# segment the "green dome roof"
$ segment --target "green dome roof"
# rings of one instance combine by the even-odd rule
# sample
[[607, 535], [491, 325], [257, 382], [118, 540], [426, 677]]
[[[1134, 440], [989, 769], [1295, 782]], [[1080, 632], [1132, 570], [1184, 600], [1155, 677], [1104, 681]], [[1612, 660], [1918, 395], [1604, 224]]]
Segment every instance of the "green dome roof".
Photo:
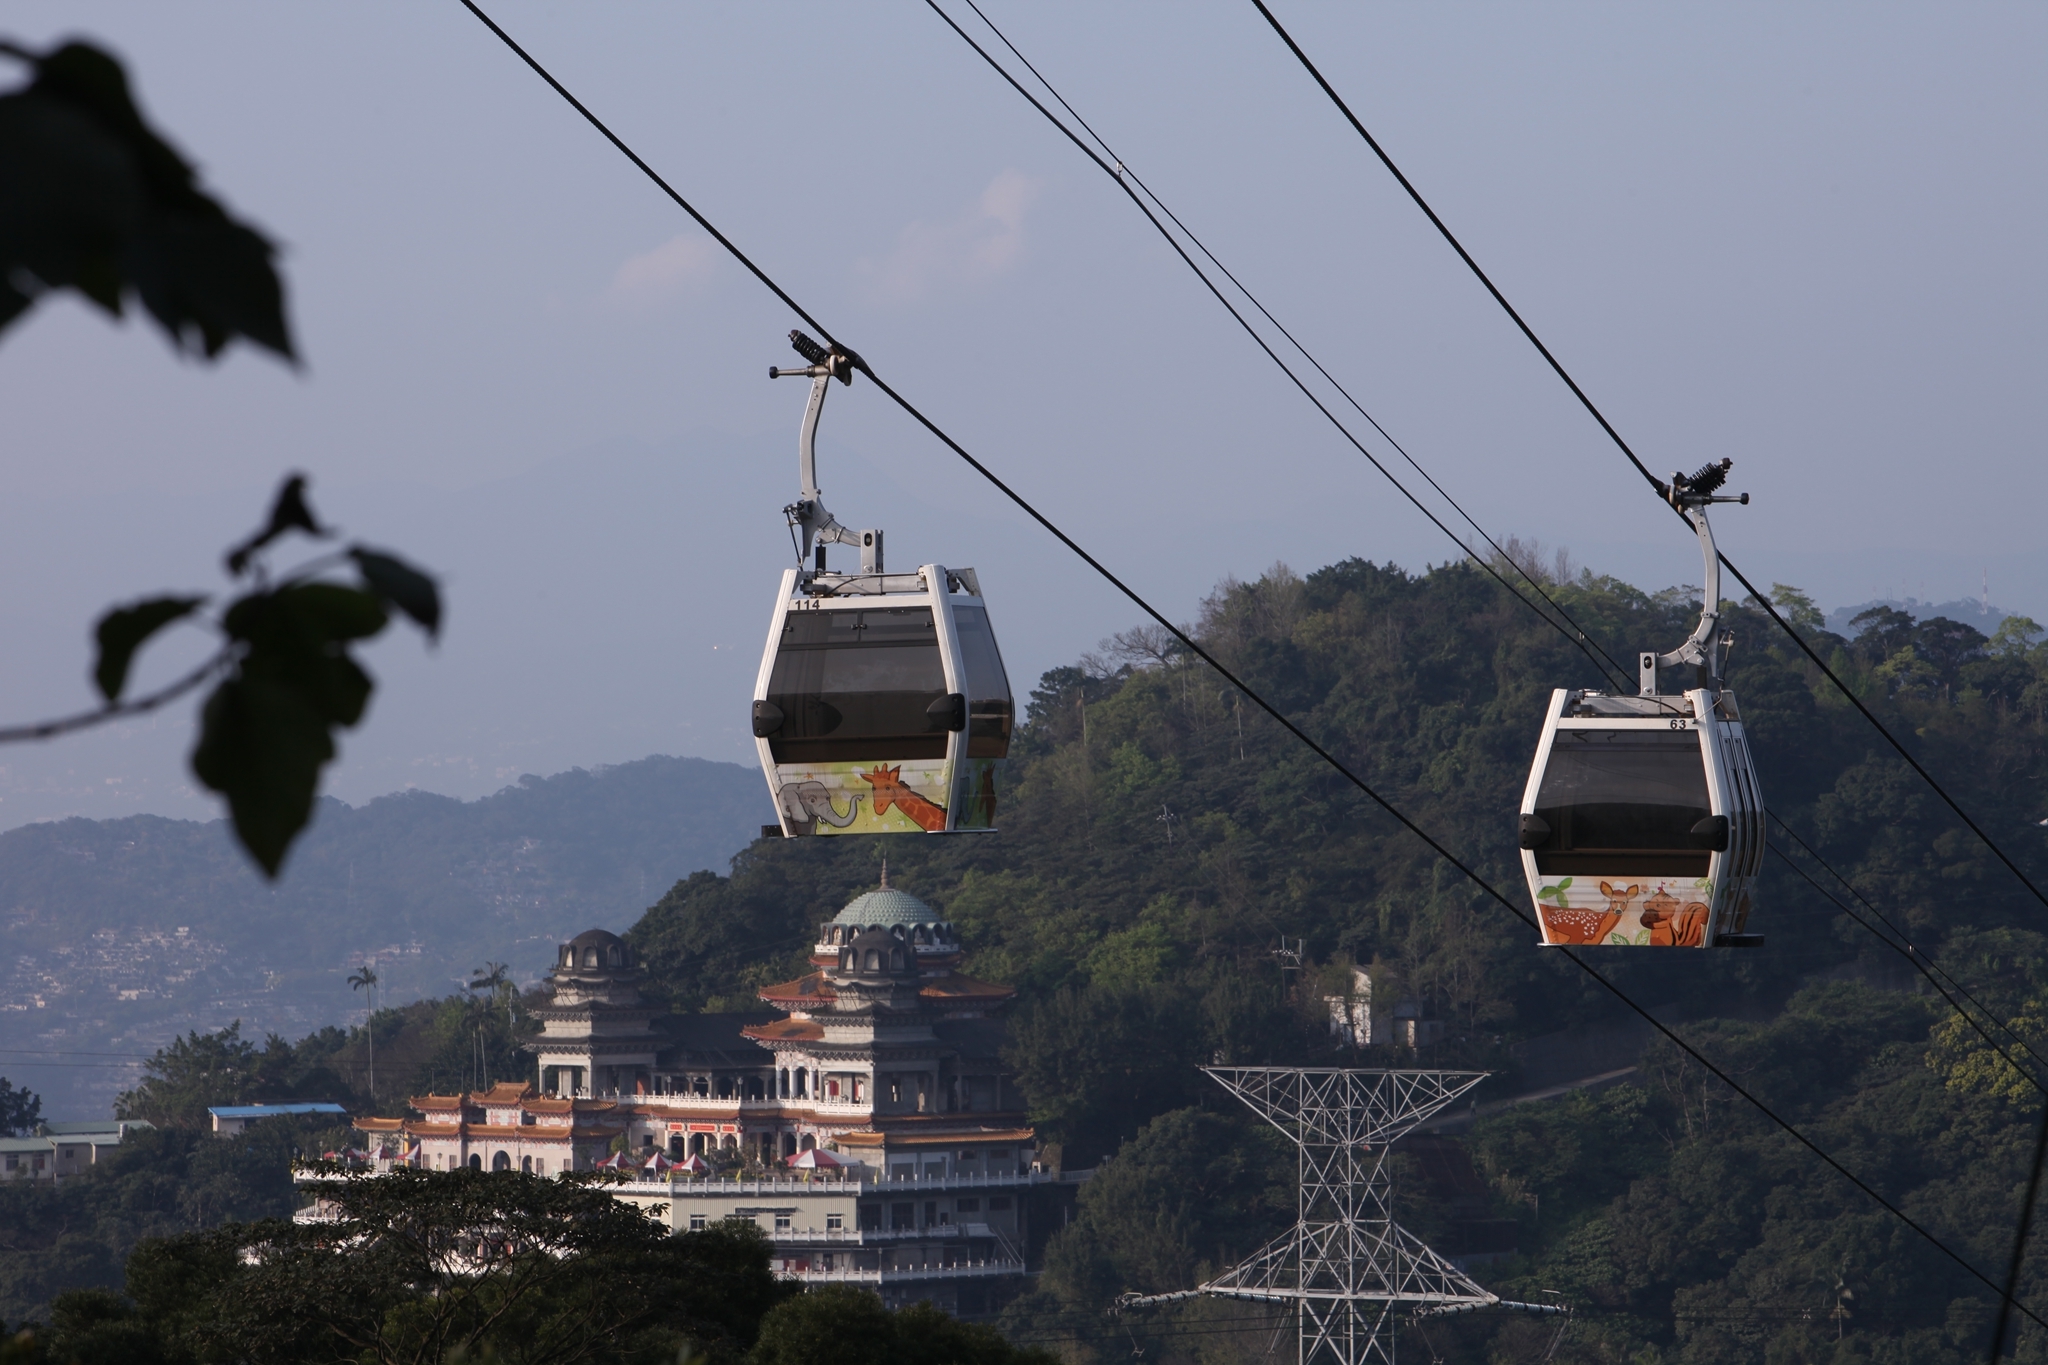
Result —
[[851, 902], [834, 918], [833, 923], [847, 925], [912, 926], [939, 922], [941, 917], [925, 903], [909, 893], [885, 885], [878, 889], [864, 893]]

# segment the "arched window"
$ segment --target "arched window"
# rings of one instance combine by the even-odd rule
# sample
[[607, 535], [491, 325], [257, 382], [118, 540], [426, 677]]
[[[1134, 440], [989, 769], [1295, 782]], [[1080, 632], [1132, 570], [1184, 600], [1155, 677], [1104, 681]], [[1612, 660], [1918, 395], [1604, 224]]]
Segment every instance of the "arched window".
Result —
[[523, 1156], [521, 1160], [521, 1172], [529, 1175], [533, 1173], [533, 1162], [531, 1156]]
[[849, 948], [842, 951], [840, 958], [840, 966], [842, 970], [850, 971], [855, 969], [855, 952]]
[[890, 967], [892, 971], [899, 971], [903, 969], [904, 963], [904, 954], [901, 948], [891, 949], [890, 958]]
[[759, 1077], [750, 1077], [745, 1080], [745, 1099], [757, 1101], [763, 1099], [763, 1083]]
[[790, 1072], [786, 1067], [779, 1070], [778, 1081], [778, 1098], [789, 1098], [791, 1094], [791, 1081]]
[[511, 1161], [508, 1153], [502, 1150], [495, 1154], [492, 1165], [493, 1171], [509, 1171], [511, 1167]]
[[866, 952], [865, 963], [865, 970], [869, 972], [877, 972], [881, 970], [881, 958], [878, 950], [871, 949]]
[[622, 965], [622, 951], [620, 945], [614, 944], [608, 947], [608, 958], [610, 966], [617, 967]]
[[568, 945], [563, 945], [561, 953], [561, 965], [565, 967], [574, 967], [574, 949]]
[[813, 1135], [807, 1134], [802, 1136], [800, 1143], [801, 1150], [811, 1150], [815, 1148], [816, 1144], [816, 1140]]
[[795, 1076], [795, 1097], [800, 1098], [806, 1097], [806, 1085], [808, 1074], [807, 1069], [799, 1068]]
[[926, 930], [923, 926], [919, 926], [914, 930], [913, 937], [913, 943], [921, 945], [928, 943], [929, 939]]
[[482, 1170], [482, 1164], [481, 1155], [473, 1153], [468, 1158], [467, 1164], [470, 1169], [480, 1171]]
[[598, 954], [595, 946], [586, 948], [584, 955], [584, 967], [590, 969], [598, 968]]

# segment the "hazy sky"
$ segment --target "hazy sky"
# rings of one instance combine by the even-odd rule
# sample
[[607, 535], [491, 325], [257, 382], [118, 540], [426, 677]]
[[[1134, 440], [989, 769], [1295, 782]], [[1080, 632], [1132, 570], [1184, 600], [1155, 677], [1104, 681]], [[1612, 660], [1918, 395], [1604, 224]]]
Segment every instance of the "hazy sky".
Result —
[[[86, 705], [87, 626], [105, 604], [159, 588], [217, 588], [219, 550], [256, 520], [283, 471], [307, 470], [323, 514], [444, 574], [450, 625], [437, 651], [402, 631], [370, 652], [383, 689], [328, 788], [350, 802], [408, 785], [474, 797], [518, 776], [663, 752], [751, 762], [745, 705], [788, 545], [778, 509], [793, 496], [802, 385], [765, 379], [795, 321], [454, 1], [405, 5], [15, 3], [5, 26], [21, 42], [88, 34], [126, 58], [146, 108], [236, 209], [281, 240], [303, 371], [242, 349], [218, 367], [177, 360], [148, 324], [113, 325], [70, 301], [45, 305], [0, 341], [6, 499], [0, 505], [0, 717], [25, 720]], [[2042, 452], [2048, 11], [2038, 6], [1281, 5], [1279, 12], [1372, 129], [1654, 469], [1731, 456], [1754, 505], [1716, 518], [1725, 548], [1759, 580], [1798, 583], [1828, 606], [1881, 595], [1974, 596], [2048, 619]], [[1219, 577], [1359, 555], [1418, 568], [1458, 553], [1351, 452], [1250, 344], [1122, 198], [922, 5], [498, 4], [495, 16], [761, 263], [915, 401], [1162, 607], [1187, 616]], [[992, 0], [988, 12], [1147, 180], [1491, 530], [1569, 546], [1577, 561], [1652, 587], [1699, 580], [1697, 553], [1246, 4], [1084, 6]], [[831, 394], [819, 449], [827, 501], [846, 524], [887, 528], [892, 561], [978, 567], [1018, 690], [1137, 615], [865, 383]], [[111, 733], [0, 752], [0, 827], [63, 814], [214, 813], [183, 777], [191, 707]], [[153, 651], [141, 681], [166, 678], [198, 641]]]

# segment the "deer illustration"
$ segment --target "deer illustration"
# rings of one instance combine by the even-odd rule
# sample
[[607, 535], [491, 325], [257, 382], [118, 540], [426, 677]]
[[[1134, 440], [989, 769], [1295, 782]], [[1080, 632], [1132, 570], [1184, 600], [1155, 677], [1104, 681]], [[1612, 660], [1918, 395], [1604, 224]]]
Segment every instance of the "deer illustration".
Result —
[[940, 832], [946, 828], [947, 814], [944, 808], [933, 803], [902, 782], [900, 777], [901, 767], [885, 768], [878, 765], [873, 771], [856, 774], [873, 786], [872, 807], [875, 816], [882, 816], [893, 805], [926, 832]]

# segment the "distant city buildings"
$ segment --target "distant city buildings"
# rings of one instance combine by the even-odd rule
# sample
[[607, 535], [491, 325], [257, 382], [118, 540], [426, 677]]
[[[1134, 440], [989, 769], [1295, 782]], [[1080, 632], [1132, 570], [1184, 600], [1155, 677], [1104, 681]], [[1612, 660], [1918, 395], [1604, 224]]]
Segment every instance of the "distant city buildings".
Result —
[[552, 1175], [606, 1167], [630, 1173], [617, 1192], [680, 1233], [730, 1218], [752, 1219], [775, 1242], [777, 1271], [794, 1279], [866, 1283], [892, 1303], [928, 1298], [953, 1311], [980, 1311], [1026, 1271], [1030, 1191], [1060, 1178], [1039, 1169], [1022, 1098], [1000, 1060], [1001, 1012], [1015, 991], [957, 973], [962, 948], [952, 925], [885, 879], [820, 927], [808, 974], [759, 991], [774, 1014], [670, 1016], [639, 993], [644, 973], [626, 942], [603, 930], [588, 931], [558, 948], [535, 1054], [535, 1079], [459, 1095], [413, 1097], [420, 1119], [360, 1118], [374, 1166], [515, 1171]]

